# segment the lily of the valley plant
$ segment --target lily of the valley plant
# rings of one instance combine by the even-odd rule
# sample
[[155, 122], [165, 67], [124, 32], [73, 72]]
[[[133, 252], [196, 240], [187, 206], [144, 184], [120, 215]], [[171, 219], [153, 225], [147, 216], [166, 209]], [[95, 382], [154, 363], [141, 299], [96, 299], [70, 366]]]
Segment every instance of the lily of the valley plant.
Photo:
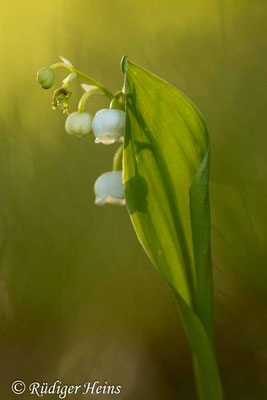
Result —
[[[175, 88], [157, 76], [131, 63], [124, 57], [122, 61], [122, 69], [125, 78], [123, 88], [114, 94], [99, 82], [77, 69], [66, 58], [60, 57], [62, 61], [40, 69], [37, 76], [39, 84], [45, 89], [52, 88], [55, 78], [55, 69], [62, 67], [69, 71], [61, 86], [53, 92], [52, 109], [60, 108], [67, 116], [64, 128], [68, 134], [80, 138], [94, 136], [95, 142], [110, 145], [118, 144], [115, 151], [112, 170], [104, 173], [96, 179], [94, 186], [96, 204], [126, 204], [132, 222], [138, 238], [147, 254], [158, 271], [168, 284], [174, 296], [192, 350], [195, 375], [199, 399], [204, 400], [222, 400], [223, 396], [215, 355], [213, 334], [213, 290], [212, 269], [210, 259], [210, 222], [208, 184], [209, 162], [209, 138], [204, 120], [199, 111], [189, 99]], [[81, 79], [83, 92], [76, 110], [70, 114], [69, 103], [71, 94], [70, 87], [77, 79]], [[100, 110], [93, 116], [90, 112], [88, 101], [94, 94], [103, 94], [109, 102], [107, 108]]]
[[[65, 129], [68, 134], [75, 136], [79, 138], [93, 133], [95, 137], [95, 143], [111, 144], [115, 143], [122, 142], [125, 129], [125, 113], [124, 108], [125, 96], [122, 90], [113, 96], [104, 86], [74, 68], [69, 60], [61, 57], [62, 63], [56, 63], [48, 67], [44, 67], [39, 70], [37, 75], [37, 79], [42, 88], [47, 89], [52, 88], [55, 78], [55, 69], [61, 67], [68, 69], [70, 73], [63, 81], [61, 87], [54, 92], [52, 107], [54, 110], [58, 107], [62, 109], [63, 113], [67, 114], [65, 125]], [[123, 145], [121, 144], [114, 155], [113, 170], [102, 174], [96, 181], [94, 186], [95, 194], [95, 203], [101, 205], [107, 203], [125, 205], [122, 177], [122, 163]], [[78, 77], [92, 85], [84, 84], [81, 85], [85, 92], [81, 97], [77, 110], [69, 114], [69, 99], [71, 95], [69, 88], [70, 85]], [[90, 113], [86, 111], [86, 103], [91, 96], [96, 94], [104, 94], [110, 101], [109, 108], [99, 110], [94, 117]]]

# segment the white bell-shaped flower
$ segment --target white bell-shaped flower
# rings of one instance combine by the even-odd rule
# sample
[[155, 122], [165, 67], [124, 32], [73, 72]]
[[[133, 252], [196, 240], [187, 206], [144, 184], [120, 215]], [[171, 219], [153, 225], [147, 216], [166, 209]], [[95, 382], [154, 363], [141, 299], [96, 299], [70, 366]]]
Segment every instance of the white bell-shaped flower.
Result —
[[103, 109], [98, 111], [93, 119], [92, 126], [93, 132], [96, 138], [95, 141], [97, 143], [111, 144], [119, 140], [120, 136], [124, 134], [125, 126], [125, 112], [121, 110], [115, 109]]
[[68, 117], [65, 123], [65, 128], [67, 132], [67, 133], [80, 137], [89, 134], [92, 128], [92, 117], [89, 113], [85, 112], [72, 112]]
[[122, 171], [110, 171], [112, 172], [107, 172], [98, 177], [96, 181], [94, 186], [95, 198], [95, 203], [99, 205], [108, 204], [106, 203], [113, 204], [125, 205], [124, 192], [124, 188], [122, 178]]

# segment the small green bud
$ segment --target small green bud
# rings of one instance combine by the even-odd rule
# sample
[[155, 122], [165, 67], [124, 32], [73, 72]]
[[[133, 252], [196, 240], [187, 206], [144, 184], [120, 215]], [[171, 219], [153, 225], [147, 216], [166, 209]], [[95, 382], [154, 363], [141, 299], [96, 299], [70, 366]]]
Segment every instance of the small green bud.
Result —
[[55, 78], [55, 71], [48, 67], [44, 67], [40, 69], [37, 74], [37, 80], [43, 89], [47, 89], [51, 88], [54, 82]]

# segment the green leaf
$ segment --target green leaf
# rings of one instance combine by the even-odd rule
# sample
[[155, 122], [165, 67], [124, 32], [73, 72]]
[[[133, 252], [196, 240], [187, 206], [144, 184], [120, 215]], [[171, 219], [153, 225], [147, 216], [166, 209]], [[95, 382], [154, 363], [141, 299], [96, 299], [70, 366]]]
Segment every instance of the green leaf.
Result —
[[206, 154], [199, 168], [190, 188], [190, 210], [194, 256], [196, 275], [196, 311], [206, 330], [211, 342], [213, 342], [213, 283], [210, 256], [210, 211], [209, 206], [208, 183], [209, 161], [209, 150], [208, 148]]
[[[221, 399], [220, 382], [213, 350], [213, 317], [212, 274], [210, 262], [210, 229], [208, 187], [209, 144], [208, 135], [204, 121], [200, 113], [190, 100], [175, 88], [155, 75], [123, 59], [123, 69], [126, 75], [126, 127], [123, 164], [126, 202], [137, 236], [154, 265], [173, 289], [194, 354], [199, 386], [202, 399]], [[209, 371], [211, 382], [208, 378], [204, 371]]]

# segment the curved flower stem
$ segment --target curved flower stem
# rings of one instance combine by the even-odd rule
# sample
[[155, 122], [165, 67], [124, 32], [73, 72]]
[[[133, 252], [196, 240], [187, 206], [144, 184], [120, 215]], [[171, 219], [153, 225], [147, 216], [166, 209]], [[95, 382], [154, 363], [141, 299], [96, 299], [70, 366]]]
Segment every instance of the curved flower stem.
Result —
[[90, 84], [91, 84], [99, 88], [103, 94], [107, 96], [109, 99], [113, 99], [113, 94], [104, 86], [89, 76], [78, 70], [76, 68], [64, 63], [55, 63], [50, 66], [51, 69], [53, 70], [60, 67], [64, 68], [70, 71], [75, 73], [82, 79]]
[[95, 94], [103, 94], [102, 90], [99, 88], [95, 86], [92, 86], [92, 88], [83, 94], [79, 102], [78, 107], [78, 111], [80, 112], [84, 112], [85, 108], [85, 104], [86, 102], [89, 98], [90, 97]]
[[109, 108], [112, 109], [116, 109], [125, 110], [125, 96], [124, 92], [120, 90], [116, 93], [114, 95], [112, 100], [111, 101]]
[[123, 150], [124, 145], [121, 145], [117, 150], [114, 155], [113, 160], [113, 171], [120, 171], [122, 170], [122, 166]]

